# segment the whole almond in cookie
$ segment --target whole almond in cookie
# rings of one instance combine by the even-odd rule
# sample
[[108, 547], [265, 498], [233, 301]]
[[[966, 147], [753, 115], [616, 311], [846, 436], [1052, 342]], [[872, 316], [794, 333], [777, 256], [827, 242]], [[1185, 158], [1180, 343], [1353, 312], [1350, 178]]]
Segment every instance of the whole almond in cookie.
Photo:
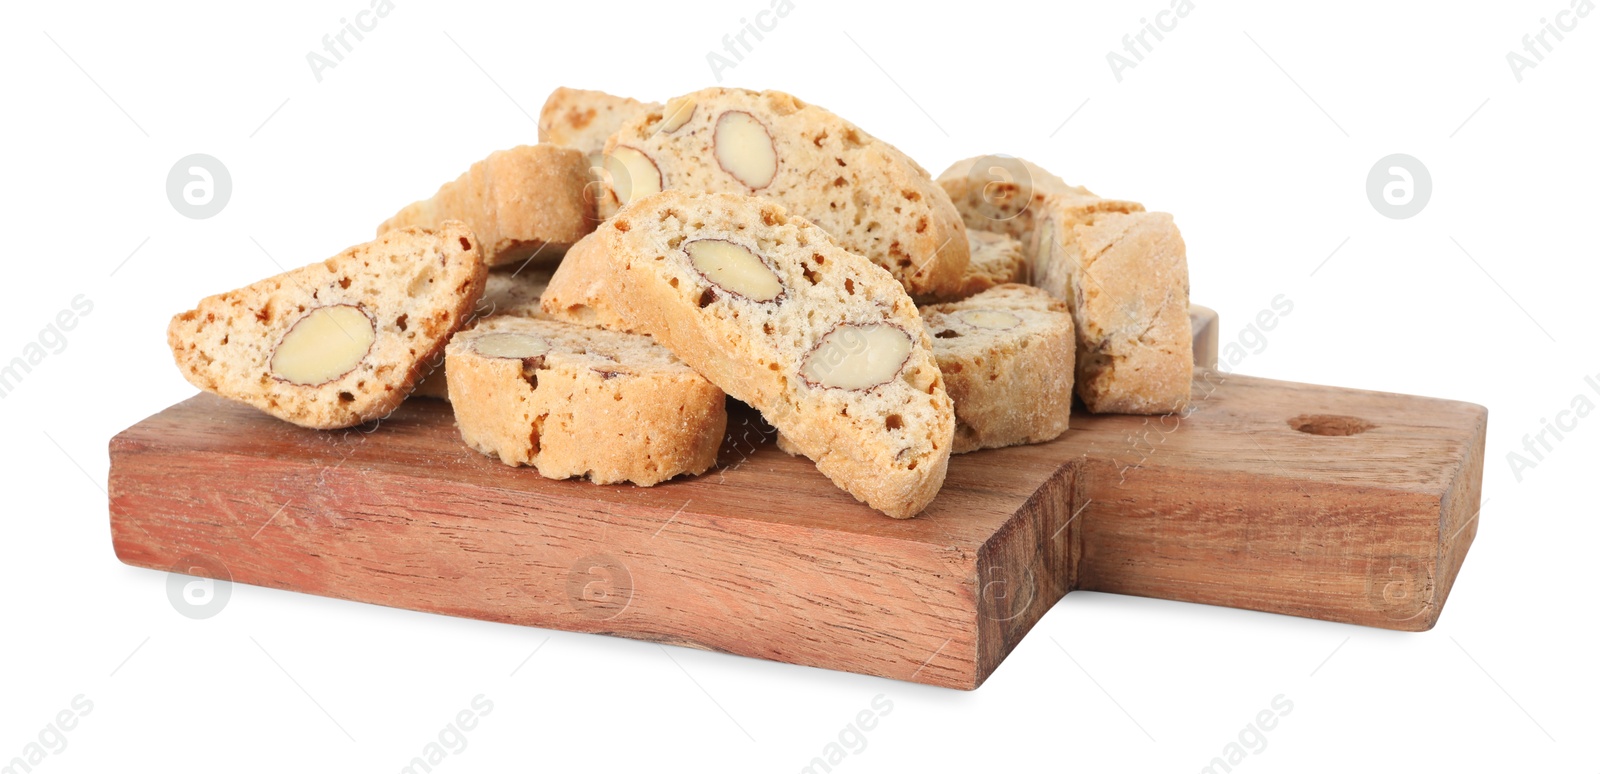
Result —
[[483, 292], [486, 272], [475, 236], [462, 224], [451, 220], [435, 230], [406, 227], [328, 259], [201, 301], [196, 308], [172, 317], [167, 339], [183, 377], [200, 389], [249, 404], [296, 425], [321, 429], [348, 427], [386, 415], [407, 396], [416, 381], [435, 361], [450, 336], [465, 323]]
[[728, 394], [753, 406], [839, 487], [874, 508], [898, 519], [916, 515], [934, 498], [944, 480], [954, 433], [954, 415], [921, 318], [901, 285], [884, 269], [846, 250], [820, 228], [768, 200], [740, 194], [711, 194], [671, 190], [635, 201], [596, 231], [588, 284], [576, 282], [561, 304], [553, 294], [561, 289], [564, 264], [544, 298], [545, 308], [592, 309], [591, 320], [612, 321], [649, 335]]
[[782, 92], [711, 88], [676, 97], [660, 109], [645, 111], [624, 122], [605, 145], [606, 186], [600, 199], [600, 215], [608, 218], [627, 203], [663, 190], [752, 194], [767, 198], [823, 228], [847, 250], [862, 255], [889, 272], [913, 295], [950, 293], [960, 285], [969, 257], [961, 219], [948, 197], [925, 170], [899, 150], [828, 111]]

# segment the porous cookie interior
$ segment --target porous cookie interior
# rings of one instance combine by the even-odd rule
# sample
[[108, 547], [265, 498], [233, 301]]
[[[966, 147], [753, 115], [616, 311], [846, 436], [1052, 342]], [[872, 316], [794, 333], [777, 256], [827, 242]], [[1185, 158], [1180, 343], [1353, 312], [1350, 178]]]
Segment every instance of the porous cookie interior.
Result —
[[[724, 350], [704, 354], [709, 377], [737, 398], [751, 404], [813, 456], [840, 456], [907, 472], [948, 451], [951, 410], [919, 316], [901, 286], [882, 269], [845, 250], [804, 218], [790, 217], [774, 204], [731, 195], [688, 195], [670, 191], [627, 209], [609, 227], [624, 244], [623, 260], [644, 262], [665, 283], [678, 306], [693, 309], [697, 325]], [[747, 251], [746, 268], [771, 274], [780, 288], [776, 294], [743, 292], [747, 287], [717, 285], [695, 262], [691, 252], [695, 242], [718, 241]], [[884, 381], [859, 389], [826, 386], [841, 381], [818, 378], [817, 357], [878, 370]], [[886, 334], [901, 336], [910, 346], [902, 362], [888, 364], [852, 355], [850, 348]]]
[[[623, 126], [607, 143], [607, 154], [620, 154], [616, 172], [634, 178], [659, 175], [658, 188], [752, 194], [768, 198], [817, 223], [848, 249], [886, 268], [913, 292], [945, 289], [958, 280], [968, 257], [960, 219], [948, 198], [921, 167], [903, 153], [835, 115], [785, 93], [712, 88], [670, 100], [670, 109], [646, 112]], [[610, 214], [627, 201], [612, 196], [602, 207], [602, 215]], [[638, 179], [620, 188], [639, 190]]]
[[[168, 339], [183, 373], [196, 386], [255, 405], [290, 421], [314, 427], [346, 426], [379, 416], [399, 403], [419, 372], [466, 316], [482, 292], [483, 270], [472, 234], [455, 222], [434, 231], [412, 228], [392, 232], [331, 259], [203, 300], [197, 308], [174, 317]], [[350, 339], [371, 336], [372, 344], [348, 371], [315, 384], [297, 383], [295, 374], [316, 372], [275, 373], [272, 359], [287, 339], [294, 348], [310, 347], [310, 358], [324, 358], [316, 349], [345, 350]], [[341, 329], [366, 319], [371, 331]], [[334, 308], [360, 312], [330, 316], [322, 311]], [[306, 338], [332, 332], [340, 337], [322, 336], [323, 343]], [[290, 337], [303, 321], [308, 327]]]

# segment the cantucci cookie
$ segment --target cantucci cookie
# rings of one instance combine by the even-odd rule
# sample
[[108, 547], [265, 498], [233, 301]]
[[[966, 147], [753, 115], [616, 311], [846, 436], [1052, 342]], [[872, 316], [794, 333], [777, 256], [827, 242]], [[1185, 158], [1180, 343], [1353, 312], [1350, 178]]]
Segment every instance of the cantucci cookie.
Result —
[[1022, 241], [1026, 248], [1040, 207], [1047, 197], [1055, 195], [1094, 196], [1086, 188], [1071, 185], [1038, 165], [1020, 158], [998, 154], [992, 154], [956, 161], [938, 176], [937, 182], [947, 193], [968, 228], [1003, 233]]
[[202, 300], [195, 309], [176, 315], [169, 325], [168, 340], [184, 378], [201, 389], [247, 403], [293, 424], [320, 429], [347, 427], [384, 416], [404, 399], [415, 381], [471, 313], [483, 291], [486, 274], [477, 240], [462, 223], [449, 221], [436, 230], [406, 228], [384, 234], [372, 242], [348, 249], [333, 258]]
[[603, 299], [603, 292], [608, 284], [615, 281], [609, 258], [599, 232], [586, 237], [573, 246], [553, 275], [541, 298], [541, 309], [547, 316], [576, 324], [633, 333], [632, 326], [611, 309]]
[[1030, 277], [1029, 264], [1024, 258], [1022, 243], [1013, 237], [1001, 233], [968, 229], [967, 234], [971, 259], [961, 283], [953, 292], [940, 296], [920, 296], [915, 299], [919, 306], [959, 300], [1000, 285], [1011, 283], [1026, 283]]
[[1036, 285], [1066, 301], [1073, 314], [1078, 344], [1076, 359], [1076, 390], [1090, 411], [1100, 413], [1160, 414], [1179, 410], [1187, 404], [1192, 377], [1193, 356], [1188, 309], [1188, 276], [1184, 242], [1170, 215], [1165, 213], [1102, 211], [1104, 200], [1055, 202], [1037, 228]]
[[920, 317], [901, 285], [883, 269], [841, 247], [825, 231], [768, 200], [741, 195], [670, 191], [637, 200], [598, 230], [615, 279], [600, 288], [601, 301], [635, 329], [650, 335], [731, 396], [750, 404], [836, 484], [870, 506], [898, 519], [914, 516], [933, 499], [945, 477], [954, 429], [954, 414]]
[[461, 435], [469, 446], [508, 465], [529, 465], [547, 478], [585, 477], [598, 484], [629, 482], [648, 487], [684, 473], [701, 474], [714, 464], [726, 429], [725, 394], [648, 337], [580, 327], [556, 321], [496, 316], [456, 335], [445, 350], [451, 403]]
[[823, 228], [848, 251], [865, 256], [891, 273], [913, 295], [950, 292], [959, 284], [969, 259], [960, 217], [942, 189], [908, 156], [832, 113], [782, 92], [711, 88], [672, 99], [663, 108], [632, 117], [607, 142], [605, 150], [606, 190], [601, 199], [601, 215], [608, 217], [632, 199], [665, 189], [751, 194], [767, 198]]
[[444, 184], [432, 198], [415, 202], [379, 226], [378, 233], [411, 226], [433, 227], [446, 220], [461, 220], [478, 235], [487, 265], [501, 265], [532, 259], [544, 263], [555, 263], [571, 244], [595, 228], [594, 192], [590, 188], [589, 164], [583, 152], [547, 143], [498, 151], [476, 163], [454, 181]]
[[[525, 266], [521, 267], [504, 267], [489, 271], [482, 298], [475, 309], [475, 317], [482, 318], [498, 315], [543, 319], [549, 317], [540, 310], [539, 300], [552, 272], [544, 267]], [[419, 381], [412, 392], [413, 396], [449, 400], [447, 381], [441, 354], [426, 376]]]
[[1053, 440], [1068, 428], [1073, 392], [1075, 341], [1072, 319], [1066, 305], [1038, 288], [1006, 283], [958, 302], [922, 307], [921, 314], [933, 342], [933, 351], [957, 413], [953, 453]]
[[627, 121], [639, 114], [661, 108], [660, 103], [648, 103], [599, 91], [559, 87], [550, 94], [540, 112], [538, 123], [538, 138], [541, 143], [547, 142], [576, 149], [590, 156], [590, 162], [596, 166], [607, 139]]

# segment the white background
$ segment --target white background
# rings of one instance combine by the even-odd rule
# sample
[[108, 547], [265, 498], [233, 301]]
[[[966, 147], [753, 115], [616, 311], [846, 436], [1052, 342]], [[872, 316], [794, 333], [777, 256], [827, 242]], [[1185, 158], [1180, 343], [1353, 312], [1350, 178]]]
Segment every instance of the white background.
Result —
[[[881, 693], [894, 708], [835, 771], [1008, 769], [1199, 771], [1281, 693], [1294, 708], [1236, 771], [1599, 771], [1593, 547], [1600, 539], [1592, 490], [1600, 416], [1588, 417], [1518, 483], [1505, 457], [1582, 392], [1584, 374], [1597, 374], [1596, 99], [1600, 14], [1591, 14], [1518, 83], [1505, 55], [1571, 2], [1271, 4], [1203, 1], [1119, 84], [1104, 57], [1167, 3], [975, 3], [972, 10], [803, 0], [722, 82], [794, 92], [895, 143], [936, 173], [952, 160], [991, 151], [1022, 155], [1092, 189], [1175, 213], [1188, 244], [1194, 300], [1220, 310], [1225, 341], [1281, 292], [1295, 309], [1238, 371], [1284, 379], [1431, 395], [1481, 403], [1491, 410], [1480, 530], [1437, 629], [1410, 634], [1158, 601], [1077, 592], [1057, 605], [979, 692], [967, 693], [630, 641], [460, 620], [236, 585], [223, 614], [200, 622], [179, 616], [167, 602], [165, 574], [119, 565], [111, 550], [103, 490], [110, 436], [191, 393], [164, 346], [166, 319], [199, 299], [368, 240], [378, 222], [493, 150], [534, 141], [538, 106], [560, 84], [659, 99], [715, 83], [705, 57], [769, 0], [671, 4], [429, 3], [404, 0], [319, 84], [304, 58], [369, 0], [319, 3], [51, 3], [9, 8], [0, 39], [3, 187], [8, 255], [0, 360], [13, 358], [79, 293], [94, 310], [0, 405], [6, 501], [0, 536], [0, 764], [21, 752], [80, 693], [94, 705], [39, 770], [398, 771], [480, 693], [495, 707], [437, 770], [801, 770]], [[220, 158], [232, 173], [233, 199], [216, 218], [188, 220], [168, 204], [163, 181], [176, 159], [200, 151]], [[1434, 195], [1419, 216], [1393, 221], [1376, 213], [1363, 188], [1375, 160], [1402, 151], [1430, 168]]]

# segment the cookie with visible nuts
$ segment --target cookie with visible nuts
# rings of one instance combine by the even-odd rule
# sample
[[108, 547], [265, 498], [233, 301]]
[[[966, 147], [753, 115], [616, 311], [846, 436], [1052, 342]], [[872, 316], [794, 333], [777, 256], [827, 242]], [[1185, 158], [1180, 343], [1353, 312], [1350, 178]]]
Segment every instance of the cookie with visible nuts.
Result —
[[948, 293], [960, 284], [969, 257], [961, 219], [947, 196], [922, 167], [898, 150], [828, 111], [781, 92], [712, 88], [677, 97], [658, 110], [644, 112], [625, 123], [605, 144], [606, 186], [600, 201], [601, 216], [608, 217], [631, 200], [667, 189], [748, 194], [770, 199], [828, 231], [847, 251], [865, 256], [892, 274], [912, 295]]
[[597, 231], [613, 280], [597, 284], [597, 300], [635, 329], [649, 334], [730, 395], [753, 406], [840, 487], [873, 508], [900, 519], [916, 515], [933, 499], [945, 477], [954, 429], [954, 415], [922, 321], [902, 286], [883, 269], [844, 249], [822, 229], [767, 200], [738, 194], [710, 194], [673, 190], [635, 201]]
[[506, 464], [531, 466], [548, 479], [584, 477], [597, 484], [629, 482], [648, 487], [682, 474], [699, 474], [714, 465], [727, 423], [724, 393], [648, 337], [587, 328], [556, 321], [501, 316], [484, 320], [471, 329], [457, 334], [446, 349], [446, 369], [453, 409], [462, 438], [469, 446]]
[[557, 262], [567, 249], [596, 226], [595, 205], [587, 158], [578, 150], [547, 144], [501, 150], [476, 163], [454, 181], [444, 184], [432, 198], [410, 204], [378, 227], [378, 234], [409, 226], [434, 227], [446, 220], [460, 220], [476, 233], [483, 247], [485, 263], [491, 266], [530, 261], [548, 264]]
[[1004, 284], [957, 302], [923, 307], [921, 313], [957, 416], [953, 453], [1049, 441], [1067, 430], [1072, 402], [1076, 340], [1072, 318], [1065, 303], [1036, 288], [1018, 284]]
[[920, 296], [915, 299], [919, 306], [960, 300], [1000, 285], [1011, 283], [1026, 283], [1031, 275], [1029, 263], [1024, 257], [1022, 243], [1009, 235], [968, 228], [967, 235], [971, 259], [960, 285], [952, 292], [937, 296]]
[[1189, 398], [1194, 365], [1188, 309], [1188, 276], [1184, 242], [1170, 214], [1115, 210], [1104, 201], [1070, 197], [1050, 201], [1036, 231], [1036, 285], [1067, 303], [1073, 315], [1078, 343], [1076, 358], [1076, 390], [1088, 410], [1098, 413], [1162, 414], [1183, 409]]
[[196, 308], [172, 317], [167, 338], [180, 371], [190, 383], [203, 390], [246, 403], [294, 424], [321, 429], [348, 427], [386, 415], [404, 399], [422, 372], [469, 316], [483, 292], [486, 272], [477, 240], [464, 224], [449, 220], [438, 229], [406, 228], [386, 233], [374, 241], [348, 249], [332, 258], [200, 301]]

